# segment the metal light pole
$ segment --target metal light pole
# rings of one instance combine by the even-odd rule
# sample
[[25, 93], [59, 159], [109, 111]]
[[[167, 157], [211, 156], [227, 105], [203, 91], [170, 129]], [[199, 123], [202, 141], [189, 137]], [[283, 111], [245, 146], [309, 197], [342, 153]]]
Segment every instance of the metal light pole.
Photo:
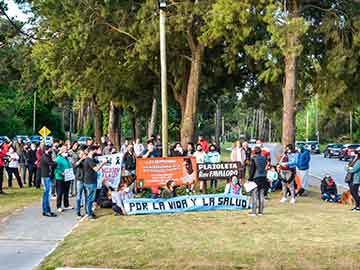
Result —
[[162, 141], [163, 157], [168, 157], [168, 115], [167, 92], [167, 76], [166, 53], [166, 11], [167, 5], [166, 0], [159, 0], [160, 18], [160, 47], [161, 69], [161, 92], [162, 114]]

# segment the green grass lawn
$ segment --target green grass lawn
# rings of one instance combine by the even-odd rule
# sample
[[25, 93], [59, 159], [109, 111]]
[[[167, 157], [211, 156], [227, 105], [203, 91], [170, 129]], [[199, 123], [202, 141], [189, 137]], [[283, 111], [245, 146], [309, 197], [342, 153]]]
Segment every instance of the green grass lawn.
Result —
[[22, 189], [15, 187], [11, 189], [9, 189], [5, 187], [4, 190], [7, 194], [5, 195], [0, 195], [0, 218], [1, 218], [10, 214], [15, 210], [36, 202], [39, 202], [41, 197], [42, 191], [38, 189], [25, 187]]
[[206, 212], [160, 215], [117, 217], [112, 215], [111, 211], [97, 211], [99, 218], [94, 221], [83, 221], [41, 265], [40, 269], [53, 269], [59, 266], [70, 266], [77, 267], [84, 266], [138, 269], [173, 269], [177, 270], [198, 269], [263, 269], [276, 270], [300, 269], [313, 270], [360, 269], [360, 214], [349, 212], [350, 206], [345, 206], [321, 202], [318, 194], [313, 192], [310, 197], [301, 198], [295, 206], [279, 203], [280, 194], [271, 194], [271, 200], [267, 201], [264, 217], [249, 217], [246, 212]]

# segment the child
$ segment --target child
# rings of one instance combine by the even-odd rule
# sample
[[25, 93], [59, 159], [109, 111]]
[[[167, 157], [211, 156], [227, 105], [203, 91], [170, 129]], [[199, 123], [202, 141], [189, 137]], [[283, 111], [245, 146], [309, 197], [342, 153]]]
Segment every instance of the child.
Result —
[[237, 177], [237, 176], [233, 175], [226, 185], [225, 188], [224, 194], [238, 195], [242, 195], [242, 193], [241, 186]]
[[278, 174], [277, 180], [275, 180], [272, 184], [271, 191], [274, 192], [277, 190], [281, 190], [282, 188], [282, 181], [283, 181], [281, 177], [280, 172], [281, 168], [280, 165], [278, 165], [276, 166], [276, 170], [277, 176]]
[[271, 193], [272, 189], [273, 183], [278, 180], [279, 177], [275, 166], [271, 166], [269, 170], [267, 172], [267, 178], [269, 183], [270, 191]]
[[336, 202], [336, 203], [340, 200], [340, 196], [337, 191], [337, 187], [335, 182], [331, 176], [327, 175], [323, 178], [320, 188], [321, 190], [321, 199], [328, 202]]

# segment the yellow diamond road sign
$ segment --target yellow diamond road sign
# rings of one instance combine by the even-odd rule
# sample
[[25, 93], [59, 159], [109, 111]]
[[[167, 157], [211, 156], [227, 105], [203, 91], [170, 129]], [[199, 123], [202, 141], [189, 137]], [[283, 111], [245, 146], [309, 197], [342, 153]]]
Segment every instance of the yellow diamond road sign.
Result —
[[51, 132], [48, 128], [44, 126], [44, 127], [39, 130], [39, 134], [43, 137], [46, 137], [50, 135], [51, 133]]

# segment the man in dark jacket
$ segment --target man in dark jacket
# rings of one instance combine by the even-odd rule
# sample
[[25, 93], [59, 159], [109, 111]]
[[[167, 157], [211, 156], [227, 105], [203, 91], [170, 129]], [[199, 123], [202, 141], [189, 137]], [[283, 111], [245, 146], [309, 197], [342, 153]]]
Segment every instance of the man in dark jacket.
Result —
[[29, 187], [35, 186], [36, 176], [37, 169], [35, 164], [37, 159], [36, 156], [36, 145], [31, 143], [30, 150], [26, 152], [26, 159], [27, 157], [29, 175], [28, 182]]
[[42, 198], [42, 206], [43, 216], [50, 217], [54, 217], [57, 215], [52, 212], [51, 211], [50, 205], [50, 201], [52, 182], [51, 175], [54, 168], [54, 163], [51, 157], [51, 153], [52, 149], [48, 146], [45, 150], [45, 152], [42, 156], [39, 165], [41, 175], [41, 179], [44, 189], [43, 195]]
[[[85, 160], [87, 156], [85, 150], [84, 152], [84, 148], [82, 148], [78, 151], [79, 159], [74, 164], [75, 172], [75, 176], [77, 188], [76, 205], [77, 216], [82, 218], [81, 209], [81, 204], [84, 193], [85, 202], [84, 205], [86, 205], [87, 201], [87, 193], [86, 189], [84, 185], [84, 160]], [[86, 211], [86, 206], [85, 209]]]
[[321, 188], [321, 196], [322, 200], [330, 202], [338, 202], [340, 199], [340, 195], [338, 194], [337, 187], [335, 182], [331, 176], [328, 175], [324, 177], [321, 183], [320, 190]]
[[251, 159], [250, 170], [250, 174], [249, 181], [253, 181], [256, 183], [257, 187], [251, 191], [252, 199], [252, 211], [250, 215], [255, 216], [258, 208], [258, 214], [263, 216], [265, 199], [264, 197], [265, 191], [267, 187], [266, 168], [267, 164], [267, 159], [261, 154], [262, 152], [261, 148], [257, 146], [254, 150], [255, 156]]

